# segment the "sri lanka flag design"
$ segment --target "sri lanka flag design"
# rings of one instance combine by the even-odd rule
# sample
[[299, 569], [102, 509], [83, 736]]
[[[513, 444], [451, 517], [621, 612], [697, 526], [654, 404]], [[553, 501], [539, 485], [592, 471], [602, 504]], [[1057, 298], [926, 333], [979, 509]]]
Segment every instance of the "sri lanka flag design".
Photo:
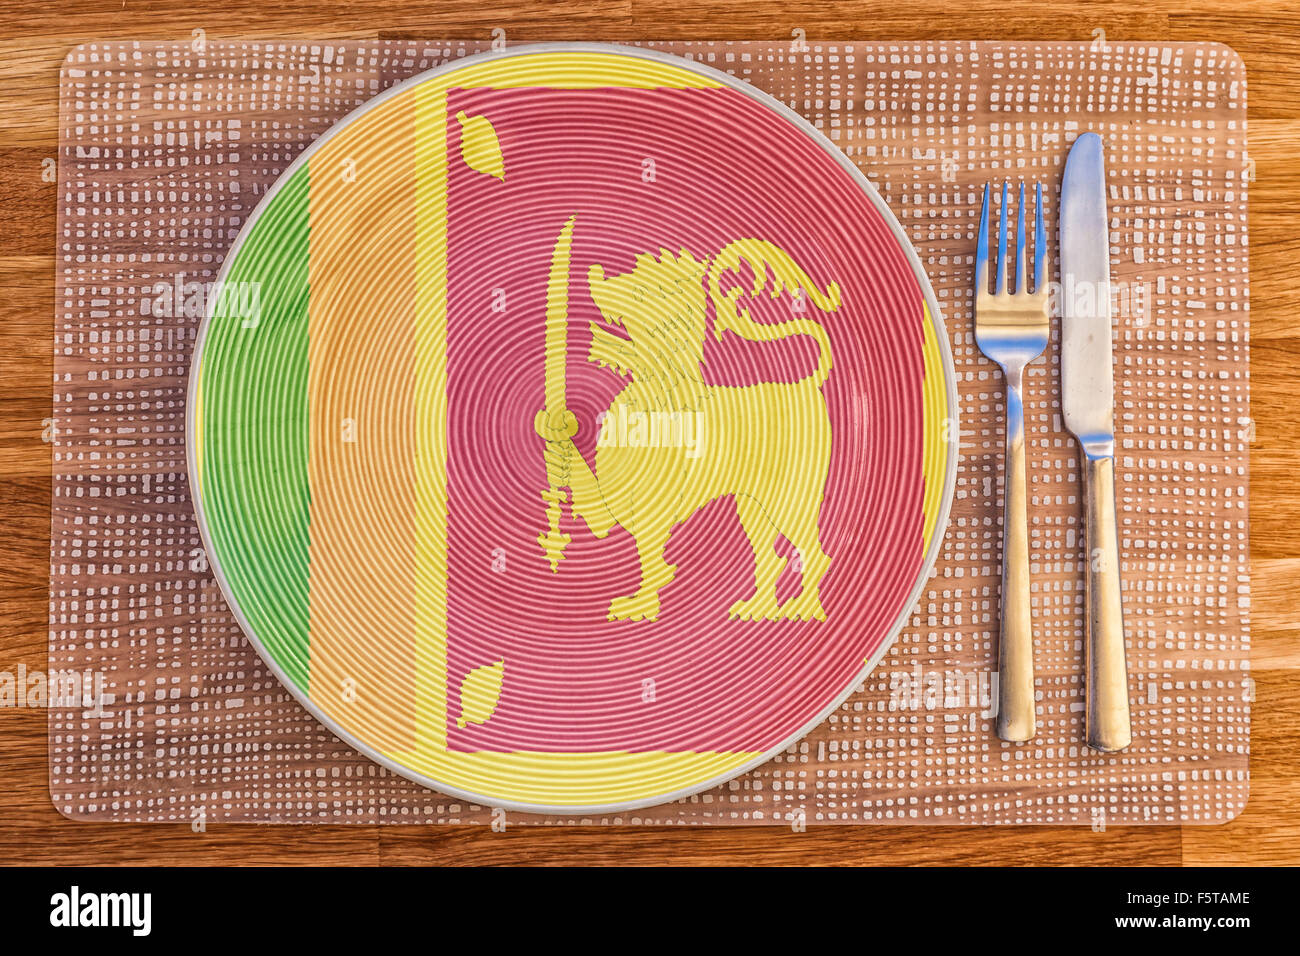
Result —
[[943, 423], [952, 419], [951, 369], [923, 286], [887, 216], [828, 148], [768, 104], [711, 73], [640, 55], [595, 49], [479, 57], [392, 90], [325, 136], [291, 169], [243, 230], [221, 281], [258, 287], [257, 310], [213, 308], [196, 353], [191, 394], [191, 466], [200, 520], [224, 591], [255, 644], [299, 698], [348, 742], [421, 782], [482, 802], [556, 811], [641, 806], [726, 779], [807, 731], [850, 691], [898, 627], [933, 556], [952, 465]]

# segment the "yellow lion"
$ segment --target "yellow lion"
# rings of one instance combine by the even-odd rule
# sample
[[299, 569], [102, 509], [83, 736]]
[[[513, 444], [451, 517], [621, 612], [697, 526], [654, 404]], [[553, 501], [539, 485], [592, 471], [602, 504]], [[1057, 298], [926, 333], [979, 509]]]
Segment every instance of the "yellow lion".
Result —
[[[721, 279], [747, 263], [754, 277], [749, 294], [792, 292], [797, 309], [810, 303], [825, 313], [839, 309], [840, 289], [834, 282], [821, 291], [789, 255], [768, 241], [742, 238], [702, 262], [686, 251], [638, 256], [631, 272], [610, 277], [598, 263], [587, 270], [589, 291], [607, 324], [624, 330], [626, 338], [592, 322], [588, 359], [631, 379], [603, 415], [593, 471], [570, 440], [578, 425], [570, 412], [539, 411], [534, 428], [547, 441], [546, 466], [552, 489], [571, 488], [571, 510], [601, 539], [617, 524], [634, 537], [640, 564], [640, 583], [635, 593], [612, 600], [609, 620], [656, 620], [660, 608], [659, 591], [673, 579], [676, 568], [663, 559], [672, 532], [711, 501], [731, 495], [755, 558], [754, 595], [731, 604], [729, 616], [745, 620], [825, 620], [818, 587], [831, 562], [820, 543], [819, 520], [831, 450], [831, 427], [821, 388], [832, 368], [830, 341], [822, 325], [798, 316], [779, 323], [756, 323], [741, 300], [746, 291], [738, 284], [723, 292]], [[820, 350], [815, 371], [799, 381], [733, 387], [705, 385], [703, 372], [708, 303], [714, 306], [714, 335], [719, 339], [727, 329], [752, 342], [768, 342], [802, 334], [812, 338]], [[793, 545], [802, 591], [782, 604], [776, 601], [776, 583], [787, 561], [774, 550], [780, 535]]]

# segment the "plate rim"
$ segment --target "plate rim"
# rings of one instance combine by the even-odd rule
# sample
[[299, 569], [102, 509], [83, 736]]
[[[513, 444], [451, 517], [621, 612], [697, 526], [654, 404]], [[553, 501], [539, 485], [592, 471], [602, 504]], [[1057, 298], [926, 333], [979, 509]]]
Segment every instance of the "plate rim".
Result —
[[[212, 544], [198, 479], [195, 424], [199, 378], [196, 373], [216, 305], [210, 297], [195, 334], [186, 387], [185, 444], [190, 499], [208, 564], [226, 603], [249, 642], [289, 694], [329, 732], [366, 757], [398, 775], [444, 795], [489, 808], [556, 816], [603, 815], [632, 811], [667, 804], [708, 791], [761, 766], [803, 739], [821, 724], [865, 681], [895, 642], [911, 616], [933, 571], [946, 536], [960, 453], [960, 443], [949, 436], [942, 443], [948, 452], [944, 484], [929, 546], [907, 600], [882, 641], [851, 682], [819, 714], [781, 742], [742, 765], [701, 782], [668, 793], [613, 803], [576, 806], [531, 803], [493, 798], [438, 781], [404, 765], [362, 741], [325, 714], [291, 679], [254, 633], [240, 605], [232, 596], [221, 561]], [[249, 235], [292, 176], [327, 142], [361, 116], [391, 98], [433, 78], [482, 62], [546, 53], [600, 53], [650, 60], [701, 75], [752, 98], [780, 116], [829, 154], [865, 193], [892, 233], [919, 284], [939, 350], [945, 385], [946, 421], [951, 423], [949, 435], [960, 435], [955, 366], [943, 316], [928, 275], [908, 235], [872, 181], [837, 145], [801, 114], [762, 89], [738, 77], [687, 57], [629, 44], [579, 41], [544, 41], [462, 56], [414, 75], [369, 98], [337, 120], [310, 144], [280, 173], [248, 215], [224, 257], [213, 283], [219, 289]]]

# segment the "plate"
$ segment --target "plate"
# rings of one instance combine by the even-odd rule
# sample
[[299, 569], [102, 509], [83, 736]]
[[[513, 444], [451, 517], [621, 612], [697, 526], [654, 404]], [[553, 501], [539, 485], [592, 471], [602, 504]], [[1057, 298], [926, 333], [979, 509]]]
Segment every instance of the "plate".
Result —
[[447, 794], [485, 805], [552, 813], [620, 812], [693, 794], [728, 780], [796, 743], [858, 688], [913, 611], [938, 549], [954, 482], [955, 377], [937, 304], [915, 253], [875, 188], [832, 143], [791, 110], [737, 79], [687, 60], [627, 46], [546, 44], [464, 58], [395, 86], [340, 121], [287, 168], [243, 226], [210, 293], [191, 368], [187, 448], [197, 517], [215, 575], [244, 631], [288, 690], [335, 734], [386, 767]]

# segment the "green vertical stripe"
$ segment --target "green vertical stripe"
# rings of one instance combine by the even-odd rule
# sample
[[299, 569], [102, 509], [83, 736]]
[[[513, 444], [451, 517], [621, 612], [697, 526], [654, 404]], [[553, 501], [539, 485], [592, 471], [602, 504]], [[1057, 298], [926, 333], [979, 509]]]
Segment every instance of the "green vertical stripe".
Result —
[[309, 643], [308, 619], [309, 425], [307, 401], [308, 333], [308, 169], [305, 164], [286, 182], [249, 232], [229, 269], [223, 294], [210, 319], [201, 360], [202, 497], [210, 537], [229, 591], [254, 634], [302, 692], [307, 692]]

